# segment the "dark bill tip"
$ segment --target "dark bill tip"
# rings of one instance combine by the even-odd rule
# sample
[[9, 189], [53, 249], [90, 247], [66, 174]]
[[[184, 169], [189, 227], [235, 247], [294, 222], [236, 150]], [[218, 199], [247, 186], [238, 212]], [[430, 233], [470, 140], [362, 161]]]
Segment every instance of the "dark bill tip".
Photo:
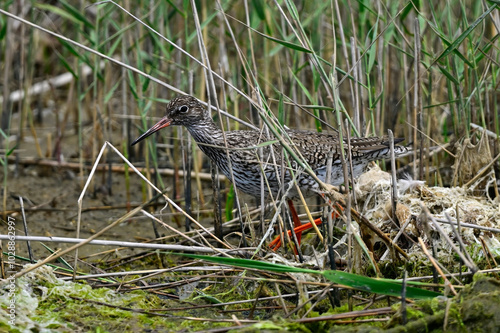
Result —
[[166, 127], [170, 126], [171, 122], [171, 120], [165, 117], [164, 117], [157, 123], [144, 133], [131, 143], [131, 146], [133, 146], [139, 142], [153, 134], [163, 128]]

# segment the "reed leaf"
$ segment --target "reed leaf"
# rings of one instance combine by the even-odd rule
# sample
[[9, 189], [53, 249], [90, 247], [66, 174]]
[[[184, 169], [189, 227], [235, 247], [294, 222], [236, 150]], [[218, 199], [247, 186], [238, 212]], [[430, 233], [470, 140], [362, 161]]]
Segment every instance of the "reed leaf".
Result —
[[[310, 269], [301, 268], [247, 259], [220, 257], [214, 257], [202, 255], [182, 254], [177, 254], [195, 259], [199, 259], [216, 263], [234, 266], [281, 273], [297, 273], [320, 274], [330, 281], [339, 284], [349, 287], [353, 289], [372, 293], [381, 294], [396, 297], [400, 297], [402, 292], [402, 287], [400, 282], [387, 279], [377, 279], [350, 273], [333, 270], [318, 271]], [[436, 292], [414, 287], [406, 287], [406, 297], [414, 299], [428, 299], [443, 295]]]

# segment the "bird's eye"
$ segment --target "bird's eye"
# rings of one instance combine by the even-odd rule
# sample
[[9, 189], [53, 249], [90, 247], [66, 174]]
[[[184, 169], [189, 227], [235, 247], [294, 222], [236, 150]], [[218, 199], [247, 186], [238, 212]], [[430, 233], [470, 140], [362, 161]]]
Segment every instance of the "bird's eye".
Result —
[[179, 109], [179, 112], [184, 113], [186, 113], [188, 111], [188, 107], [184, 105], [185, 106], [181, 106]]

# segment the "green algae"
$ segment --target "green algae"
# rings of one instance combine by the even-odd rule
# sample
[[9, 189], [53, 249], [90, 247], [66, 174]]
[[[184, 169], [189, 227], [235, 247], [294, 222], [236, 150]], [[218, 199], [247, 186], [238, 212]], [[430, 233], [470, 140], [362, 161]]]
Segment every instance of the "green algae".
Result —
[[[210, 318], [214, 320], [221, 317], [220, 311], [252, 308], [250, 303], [228, 305], [216, 308], [188, 309], [184, 311], [152, 313], [152, 309], [179, 307], [179, 303], [160, 297], [153, 293], [141, 291], [117, 292], [108, 288], [94, 288], [83, 282], [64, 281], [56, 277], [50, 267], [45, 266], [27, 274], [17, 280], [16, 300], [16, 323], [15, 327], [9, 325], [9, 319], [6, 314], [7, 297], [0, 297], [0, 331], [19, 332], [70, 332], [79, 331], [88, 332], [143, 331], [149, 330], [156, 331], [199, 331], [220, 327], [233, 326], [235, 323], [195, 320], [186, 317]], [[303, 324], [292, 321], [301, 317], [310, 306], [304, 308], [289, 319], [282, 318], [283, 314], [282, 310], [254, 310], [251, 317], [261, 322], [237, 330], [244, 332], [270, 332], [285, 331], [308, 332], [328, 331], [359, 332], [441, 332], [444, 328], [455, 333], [470, 332], [496, 332], [500, 326], [500, 320], [496, 314], [500, 312], [500, 285], [499, 281], [475, 275], [473, 284], [465, 286], [455, 298], [440, 297], [417, 302], [407, 307], [407, 325], [401, 325], [400, 304], [393, 305], [396, 313], [388, 323], [376, 323], [360, 325], [336, 325], [335, 321], [322, 321]], [[217, 283], [206, 288], [199, 289], [203, 296], [198, 292], [194, 292], [184, 301], [199, 304], [203, 303], [208, 304], [212, 298], [225, 302], [251, 298], [273, 296], [275, 291], [266, 282], [241, 279], [236, 279], [231, 283]], [[306, 316], [315, 317], [348, 312], [347, 304], [332, 309], [327, 299], [323, 299]], [[248, 318], [249, 310], [238, 313], [238, 318]], [[275, 301], [259, 303], [259, 306], [276, 305]], [[3, 284], [0, 289], [1, 296], [7, 294]], [[382, 302], [376, 302], [375, 306], [387, 306]], [[358, 306], [355, 310], [363, 309]]]
[[[137, 311], [148, 311], [153, 308], [167, 307], [170, 301], [162, 299], [153, 294], [140, 291], [120, 293], [108, 288], [93, 288], [85, 283], [76, 283], [59, 279], [54, 274], [51, 267], [43, 266], [23, 276], [17, 280], [16, 300], [16, 313], [15, 326], [11, 326], [6, 313], [8, 297], [1, 297], [0, 330], [12, 332], [24, 332], [28, 331], [45, 332], [95, 331], [97, 327], [102, 331], [142, 331], [150, 329], [163, 330], [177, 330], [180, 319], [159, 316], [141, 313]], [[5, 296], [6, 290], [3, 285], [0, 289], [1, 296]], [[129, 308], [135, 311], [130, 311], [122, 308]]]

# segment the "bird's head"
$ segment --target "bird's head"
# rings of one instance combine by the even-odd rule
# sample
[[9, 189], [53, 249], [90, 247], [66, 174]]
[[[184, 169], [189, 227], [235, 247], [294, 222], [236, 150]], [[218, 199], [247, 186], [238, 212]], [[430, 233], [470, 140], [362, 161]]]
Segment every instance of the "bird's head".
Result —
[[172, 99], [166, 108], [166, 112], [165, 116], [148, 130], [136, 139], [132, 144], [132, 146], [163, 128], [173, 125], [182, 125], [188, 127], [198, 124], [204, 121], [206, 117], [210, 117], [206, 109], [196, 98], [186, 95], [181, 95]]

